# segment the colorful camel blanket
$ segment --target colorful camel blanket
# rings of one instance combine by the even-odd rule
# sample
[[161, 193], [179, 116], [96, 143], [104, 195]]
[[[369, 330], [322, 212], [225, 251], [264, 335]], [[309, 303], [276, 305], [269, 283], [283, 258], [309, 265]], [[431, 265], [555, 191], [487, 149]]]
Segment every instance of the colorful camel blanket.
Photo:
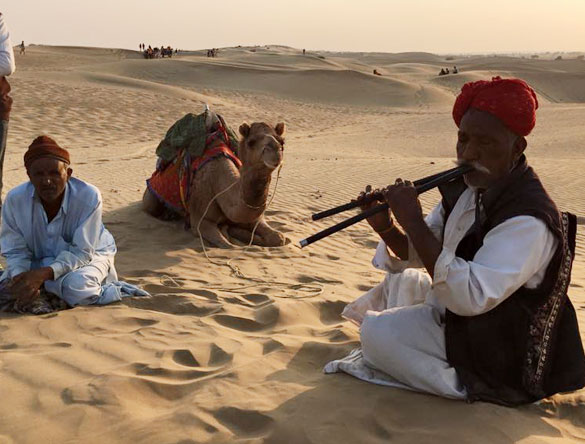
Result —
[[193, 159], [203, 156], [204, 152], [209, 145], [208, 140], [210, 133], [218, 129], [222, 129], [222, 136], [225, 143], [235, 151], [238, 143], [237, 137], [233, 131], [225, 122], [221, 116], [217, 115], [219, 122], [209, 133], [206, 129], [206, 121], [211, 111], [208, 110], [198, 115], [191, 113], [187, 114], [172, 125], [167, 132], [164, 138], [159, 144], [156, 149], [156, 153], [159, 158], [168, 163], [173, 161], [181, 152], [186, 150]]
[[156, 170], [147, 181], [147, 187], [167, 208], [183, 217], [188, 216], [188, 205], [191, 182], [197, 171], [210, 161], [218, 157], [225, 157], [231, 160], [239, 169], [242, 163], [234, 152], [234, 139], [221, 117], [210, 133], [205, 136], [205, 149], [201, 155], [193, 155], [189, 147], [181, 148], [169, 162], [160, 156]]
[[221, 145], [208, 150], [202, 156], [192, 160], [189, 154], [186, 150], [181, 151], [179, 154], [172, 162], [161, 169], [157, 169], [147, 181], [147, 186], [150, 191], [171, 210], [183, 216], [188, 215], [188, 204], [191, 181], [195, 173], [207, 163], [213, 159], [223, 156], [233, 161], [235, 165], [239, 168], [241, 167], [241, 162], [235, 155], [231, 149], [225, 145]]

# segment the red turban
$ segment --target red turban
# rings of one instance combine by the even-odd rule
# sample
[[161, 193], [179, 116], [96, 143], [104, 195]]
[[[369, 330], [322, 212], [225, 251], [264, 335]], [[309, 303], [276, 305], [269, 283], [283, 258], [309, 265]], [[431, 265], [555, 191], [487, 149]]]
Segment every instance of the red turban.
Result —
[[65, 162], [66, 164], [70, 164], [70, 157], [68, 151], [62, 148], [50, 137], [44, 135], [36, 138], [29, 147], [24, 156], [24, 163], [26, 168], [28, 169], [34, 161], [40, 158], [45, 158], [47, 157], [56, 159]]
[[469, 108], [473, 108], [490, 113], [499, 119], [505, 126], [518, 135], [526, 136], [534, 129], [536, 119], [535, 112], [538, 107], [537, 97], [533, 89], [525, 81], [518, 79], [503, 79], [498, 76], [489, 81], [482, 80], [465, 84], [455, 102], [453, 110], [453, 117], [458, 128], [462, 118]]

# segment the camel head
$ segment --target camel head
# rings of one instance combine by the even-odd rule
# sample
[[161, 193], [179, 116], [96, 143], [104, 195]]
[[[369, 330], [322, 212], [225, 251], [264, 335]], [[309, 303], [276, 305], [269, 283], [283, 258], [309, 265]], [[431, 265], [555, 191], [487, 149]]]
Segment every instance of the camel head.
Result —
[[274, 128], [263, 122], [256, 122], [249, 125], [245, 122], [239, 127], [239, 131], [243, 138], [240, 142], [238, 153], [240, 159], [244, 165], [257, 166], [262, 165], [272, 171], [281, 165], [283, 158], [283, 153], [285, 126], [285, 123], [278, 123]]

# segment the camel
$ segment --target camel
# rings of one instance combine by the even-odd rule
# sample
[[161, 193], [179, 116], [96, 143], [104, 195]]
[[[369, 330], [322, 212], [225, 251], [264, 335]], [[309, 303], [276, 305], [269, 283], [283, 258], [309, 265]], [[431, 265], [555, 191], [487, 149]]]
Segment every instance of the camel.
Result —
[[[282, 246], [289, 242], [284, 235], [270, 227], [264, 217], [272, 174], [282, 163], [285, 127], [285, 123], [278, 123], [274, 128], [262, 121], [250, 124], [244, 123], [238, 128], [241, 136], [237, 153], [242, 165], [240, 169], [229, 159], [223, 156], [214, 158], [195, 173], [191, 185], [188, 204], [188, 209], [191, 231], [198, 237], [200, 232], [204, 242], [220, 248], [230, 248], [235, 246], [228, 237], [236, 239], [247, 244], [251, 239], [253, 227], [257, 225], [252, 244], [268, 247]], [[143, 210], [156, 217], [160, 217], [164, 211], [164, 204], [146, 188], [143, 199]]]

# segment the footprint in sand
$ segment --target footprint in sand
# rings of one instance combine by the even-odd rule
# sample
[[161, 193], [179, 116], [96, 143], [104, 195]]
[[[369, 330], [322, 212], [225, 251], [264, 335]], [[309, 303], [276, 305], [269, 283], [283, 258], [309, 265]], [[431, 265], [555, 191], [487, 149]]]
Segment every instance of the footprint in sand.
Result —
[[262, 343], [263, 347], [262, 354], [265, 355], [275, 351], [280, 350], [284, 348], [284, 345], [280, 342], [273, 339], [269, 339], [265, 341]]
[[174, 351], [172, 357], [173, 361], [180, 365], [188, 367], [201, 367], [200, 363], [198, 362], [193, 354], [190, 350], [183, 349]]
[[173, 294], [160, 294], [150, 297], [133, 298], [124, 300], [122, 303], [128, 306], [144, 310], [148, 310], [176, 315], [190, 315], [202, 317], [223, 311], [222, 303], [216, 302], [203, 301], [193, 298], [193, 292], [183, 293], [177, 293]]
[[322, 323], [327, 325], [339, 323], [343, 321], [341, 314], [346, 305], [343, 301], [338, 300], [336, 301], [324, 301], [316, 303], [318, 307], [320, 319]]
[[[117, 317], [115, 323], [108, 330], [112, 332], [125, 333], [130, 333], [141, 332], [141, 330], [147, 327], [150, 327], [160, 322], [158, 320], [133, 316], [122, 315], [124, 316]], [[97, 326], [92, 329], [93, 332], [100, 334], [106, 330], [101, 327]]]
[[321, 277], [312, 276], [306, 275], [299, 275], [297, 279], [300, 283], [306, 284], [315, 283], [315, 282], [325, 284], [343, 284], [343, 282], [339, 280], [333, 279], [329, 279]]
[[199, 345], [192, 349], [181, 349], [164, 352], [163, 359], [154, 363], [134, 362], [117, 369], [115, 374], [107, 374], [99, 375], [88, 383], [78, 384], [64, 389], [60, 395], [65, 404], [84, 404], [97, 406], [110, 403], [117, 397], [110, 385], [122, 379], [133, 380], [129, 387], [133, 387], [144, 395], [144, 390], [152, 392], [154, 396], [173, 401], [187, 397], [200, 387], [201, 378], [212, 377], [229, 378], [234, 375], [229, 371], [233, 357], [233, 352], [242, 345], [236, 341], [224, 341], [221, 345], [214, 343], [203, 346]]
[[46, 344], [39, 343], [21, 344], [14, 343], [4, 344], [0, 345], [0, 350], [5, 350], [7, 351], [12, 350], [16, 350], [23, 351], [21, 350], [34, 351], [45, 351], [48, 349], [53, 347], [58, 348], [68, 348], [72, 347], [72, 343], [62, 342], [56, 342], [58, 343]]
[[196, 350], [184, 349], [176, 350], [172, 352], [172, 360], [181, 366], [193, 368], [197, 367], [208, 368], [216, 368], [221, 366], [224, 367], [233, 361], [233, 353], [228, 352], [218, 345], [212, 342], [208, 347], [197, 347]]
[[279, 309], [271, 304], [255, 310], [253, 319], [224, 314], [213, 315], [213, 318], [216, 322], [223, 326], [236, 330], [248, 332], [256, 332], [272, 328], [277, 322], [279, 318]]
[[322, 337], [327, 338], [330, 343], [346, 342], [350, 339], [348, 335], [338, 328], [332, 328], [334, 329], [323, 330], [311, 329], [311, 334], [315, 337]]
[[246, 294], [241, 296], [227, 297], [224, 298], [224, 302], [235, 304], [242, 305], [249, 307], [261, 307], [270, 304], [274, 303], [274, 300], [264, 294], [256, 293]]
[[213, 412], [213, 416], [239, 438], [251, 438], [264, 436], [271, 431], [274, 421], [271, 417], [254, 410], [246, 410], [233, 407], [223, 407]]
[[143, 287], [152, 295], [155, 296], [171, 294], [187, 294], [201, 298], [213, 301], [217, 301], [219, 296], [215, 292], [203, 289], [188, 289], [181, 287], [171, 287], [163, 285], [155, 284], [147, 284]]

